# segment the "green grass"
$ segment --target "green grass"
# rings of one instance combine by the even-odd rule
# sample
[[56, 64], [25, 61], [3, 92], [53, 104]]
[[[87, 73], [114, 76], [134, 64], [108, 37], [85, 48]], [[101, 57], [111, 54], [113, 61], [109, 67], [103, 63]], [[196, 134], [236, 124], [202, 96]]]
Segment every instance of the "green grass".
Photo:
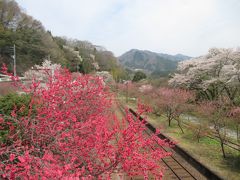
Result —
[[194, 133], [189, 129], [184, 128], [184, 134], [182, 134], [178, 126], [173, 122], [171, 127], [168, 127], [166, 119], [152, 116], [150, 116], [149, 121], [156, 127], [163, 126], [162, 132], [176, 141], [179, 146], [180, 146], [201, 162], [207, 166], [221, 176], [227, 179], [231, 179], [235, 180], [240, 179], [240, 153], [237, 151], [232, 149], [225, 146], [225, 149], [227, 157], [225, 160], [222, 156], [222, 152], [220, 147], [220, 143], [216, 140], [205, 137], [200, 138], [200, 142], [198, 143], [196, 138], [194, 137]]
[[200, 143], [202, 143], [208, 145], [217, 146], [215, 145], [219, 146], [220, 145], [218, 141], [213, 139], [211, 139], [207, 137], [203, 137], [201, 138], [200, 139]]

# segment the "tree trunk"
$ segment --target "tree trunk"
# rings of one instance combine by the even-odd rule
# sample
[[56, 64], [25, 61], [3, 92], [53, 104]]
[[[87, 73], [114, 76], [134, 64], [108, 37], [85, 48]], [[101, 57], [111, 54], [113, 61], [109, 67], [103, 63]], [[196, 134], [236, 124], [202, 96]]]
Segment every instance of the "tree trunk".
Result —
[[236, 128], [237, 136], [237, 141], [239, 141], [239, 124], [237, 124], [237, 130]]
[[215, 129], [218, 135], [218, 137], [220, 141], [221, 148], [223, 156], [224, 159], [226, 157], [224, 148], [224, 144], [225, 136], [222, 137], [220, 130], [220, 129], [217, 125], [216, 127], [216, 122], [215, 125]]
[[233, 105], [236, 105], [236, 102], [234, 100], [236, 95], [237, 89], [236, 87], [235, 89], [231, 91], [231, 89], [230, 89], [225, 86], [224, 88], [230, 101]]
[[200, 133], [201, 131], [199, 127], [197, 134], [197, 138], [198, 144], [200, 141]]
[[184, 132], [181, 126], [180, 120], [179, 119], [177, 120], [178, 124], [179, 128], [180, 128], [182, 133], [184, 134]]
[[224, 145], [222, 139], [220, 139], [221, 143], [220, 141], [221, 145], [221, 147], [223, 155], [223, 158], [226, 158], [224, 147]]
[[168, 122], [169, 128], [171, 126], [172, 114], [173, 116], [171, 109], [168, 109], [167, 112]]

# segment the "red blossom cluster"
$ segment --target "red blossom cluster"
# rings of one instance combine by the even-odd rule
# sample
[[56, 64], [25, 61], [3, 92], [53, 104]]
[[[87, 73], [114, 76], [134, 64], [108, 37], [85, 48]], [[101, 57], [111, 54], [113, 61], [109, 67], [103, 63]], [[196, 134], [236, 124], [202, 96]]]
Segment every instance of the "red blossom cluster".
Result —
[[80, 75], [73, 78], [71, 73], [66, 70], [60, 70], [55, 72], [54, 76], [50, 76], [48, 81], [42, 86], [39, 82], [33, 81], [31, 85], [27, 87], [21, 84], [25, 91], [31, 95], [31, 102], [29, 107], [23, 107], [20, 109], [29, 108], [28, 115], [20, 118], [14, 110], [11, 117], [0, 115], [0, 130], [7, 130], [8, 134], [5, 140], [0, 142], [0, 176], [3, 178], [14, 179], [18, 178], [27, 179], [110, 179], [114, 173], [126, 173], [128, 176], [143, 175], [147, 180], [150, 175], [160, 180], [162, 176], [163, 168], [159, 163], [160, 159], [170, 155], [161, 148], [158, 144], [162, 146], [170, 146], [165, 141], [161, 140], [154, 133], [151, 137], [143, 133], [146, 128], [144, 124], [137, 120], [129, 113], [122, 119], [118, 119], [111, 110], [112, 104], [111, 99], [111, 95], [100, 78], [87, 75]]

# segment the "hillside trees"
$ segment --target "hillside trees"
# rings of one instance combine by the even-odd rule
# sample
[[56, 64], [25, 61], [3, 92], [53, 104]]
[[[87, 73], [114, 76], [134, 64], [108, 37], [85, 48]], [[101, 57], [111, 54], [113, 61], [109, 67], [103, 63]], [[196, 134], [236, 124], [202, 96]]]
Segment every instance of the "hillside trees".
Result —
[[2, 0], [0, 3], [0, 20], [1, 24], [4, 29], [11, 28], [12, 28], [16, 27], [19, 20], [20, 20], [18, 15], [19, 15], [21, 11], [18, 5], [15, 1], [7, 0]]
[[198, 98], [202, 99], [215, 100], [222, 96], [227, 96], [233, 104], [238, 104], [240, 81], [240, 51], [236, 50], [228, 49], [218, 49], [214, 48], [209, 50], [209, 52], [207, 55], [195, 58], [185, 61], [179, 63], [178, 68], [178, 72], [174, 76], [169, 82], [173, 86], [180, 86], [195, 90], [198, 92]]
[[109, 71], [114, 68], [117, 67], [117, 60], [115, 56], [114, 56], [112, 52], [108, 51], [98, 51], [100, 52], [96, 52], [96, 60], [98, 63], [101, 69], [105, 71]]
[[3, 50], [0, 54], [0, 63], [4, 63], [8, 65], [9, 69], [13, 67], [11, 66], [13, 51], [9, 49], [11, 49], [14, 43], [16, 45], [17, 71], [21, 75], [25, 70], [29, 68], [35, 64], [39, 64], [47, 57], [51, 57], [51, 60], [62, 64], [66, 64], [66, 60], [62, 54], [64, 54], [55, 42], [51, 34], [46, 31], [41, 23], [30, 16], [26, 14], [21, 10], [16, 2], [12, 0], [2, 0], [0, 6], [0, 12], [1, 16], [0, 21], [0, 49]]
[[[105, 48], [98, 46], [94, 45], [91, 43], [87, 41], [82, 41], [75, 39], [70, 39], [63, 37], [54, 37], [55, 40], [59, 46], [65, 53], [65, 58], [70, 60], [71, 58], [72, 64], [71, 66], [67, 66], [71, 71], [75, 71], [77, 70], [82, 73], [86, 74], [91, 73], [95, 71], [106, 71], [110, 72], [114, 79], [114, 80], [118, 82], [122, 80], [127, 79], [129, 78], [127, 73], [122, 66], [117, 63], [117, 59], [111, 51], [107, 51]], [[79, 60], [78, 55], [79, 57], [80, 55], [81, 59], [79, 62]], [[72, 54], [74, 53], [75, 55]]]
[[[117, 64], [117, 59], [111, 52], [102, 47], [94, 45], [87, 41], [82, 41], [74, 39], [70, 39], [61, 37], [53, 37], [50, 31], [46, 31], [41, 22], [26, 14], [18, 5], [14, 0], [2, 0], [0, 4], [0, 64], [4, 63], [8, 65], [8, 69], [12, 70], [12, 58], [13, 52], [11, 49], [15, 43], [16, 47], [17, 61], [17, 73], [22, 74], [28, 69], [36, 64], [40, 65], [43, 61], [43, 60], [47, 58], [53, 62], [60, 64], [74, 72], [82, 70], [83, 73], [89, 73], [97, 70], [113, 72], [116, 79], [120, 79], [119, 76], [122, 76], [122, 72], [124, 72], [123, 68]], [[94, 68], [97, 62], [100, 69]], [[118, 71], [117, 69], [122, 69]]]
[[[20, 110], [28, 109], [26, 116], [19, 117], [16, 109], [13, 110], [10, 117], [3, 114], [0, 117], [0, 124], [1, 130], [8, 130], [8, 135], [5, 142], [0, 142], [0, 175], [4, 178], [12, 179], [21, 178], [37, 179], [41, 178], [60, 179], [80, 178], [89, 179], [110, 179], [111, 175], [115, 173], [125, 173], [129, 176], [142, 175], [147, 179], [150, 174], [158, 179], [162, 177], [162, 168], [158, 160], [171, 154], [166, 152], [155, 143], [168, 147], [168, 143], [160, 139], [154, 134], [151, 136], [146, 136], [143, 132], [146, 127], [139, 121], [135, 121], [131, 114], [127, 114], [122, 120], [117, 119], [115, 115], [109, 110], [111, 106], [111, 95], [107, 90], [101, 78], [87, 75], [81, 75], [73, 78], [72, 74], [68, 70], [58, 69], [46, 82], [45, 86], [39, 86], [40, 82], [33, 80], [31, 85], [25, 88], [31, 97], [29, 106], [23, 107]], [[33, 106], [36, 108], [33, 114]], [[6, 74], [6, 67], [4, 71]]]

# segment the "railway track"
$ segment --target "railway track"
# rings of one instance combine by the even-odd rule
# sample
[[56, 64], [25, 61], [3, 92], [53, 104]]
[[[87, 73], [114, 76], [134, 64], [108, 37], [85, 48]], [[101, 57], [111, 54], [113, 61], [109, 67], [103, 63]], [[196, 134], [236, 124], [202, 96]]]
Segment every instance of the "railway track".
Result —
[[[166, 167], [165, 178], [163, 179], [170, 179], [189, 180], [197, 180], [208, 179], [194, 167], [188, 163], [188, 162], [175, 152], [174, 151], [173, 149], [164, 147], [156, 143], [159, 146], [165, 151], [168, 152], [172, 152], [172, 155], [162, 159], [162, 161], [163, 165]], [[156, 132], [156, 129], [154, 127], [147, 123], [146, 126], [147, 126], [147, 130], [144, 132], [148, 135], [149, 135], [153, 132]], [[131, 109], [129, 109], [129, 112], [138, 119], [142, 121], [143, 121], [143, 118], [137, 115], [137, 113]], [[121, 104], [118, 104], [120, 110], [124, 115], [125, 111], [124, 108]], [[166, 139], [166, 136], [165, 138], [160, 134], [157, 136], [162, 139], [162, 138]], [[169, 138], [168, 141], [170, 141]], [[219, 179], [217, 178], [216, 178], [214, 179]]]
[[[195, 176], [197, 175], [191, 172], [186, 167], [186, 165], [182, 164], [183, 163], [174, 156], [177, 156], [173, 154], [173, 155], [167, 157], [162, 159], [162, 161], [167, 168], [168, 168], [169, 172], [167, 172], [168, 178], [175, 179], [179, 179], [179, 180], [183, 179], [190, 180], [195, 180], [200, 179], [199, 176], [197, 177]], [[172, 152], [171, 150], [159, 145], [164, 151], [169, 152], [171, 151]], [[150, 137], [150, 132], [146, 131], [146, 132]], [[204, 179], [203, 176], [201, 179]]]

